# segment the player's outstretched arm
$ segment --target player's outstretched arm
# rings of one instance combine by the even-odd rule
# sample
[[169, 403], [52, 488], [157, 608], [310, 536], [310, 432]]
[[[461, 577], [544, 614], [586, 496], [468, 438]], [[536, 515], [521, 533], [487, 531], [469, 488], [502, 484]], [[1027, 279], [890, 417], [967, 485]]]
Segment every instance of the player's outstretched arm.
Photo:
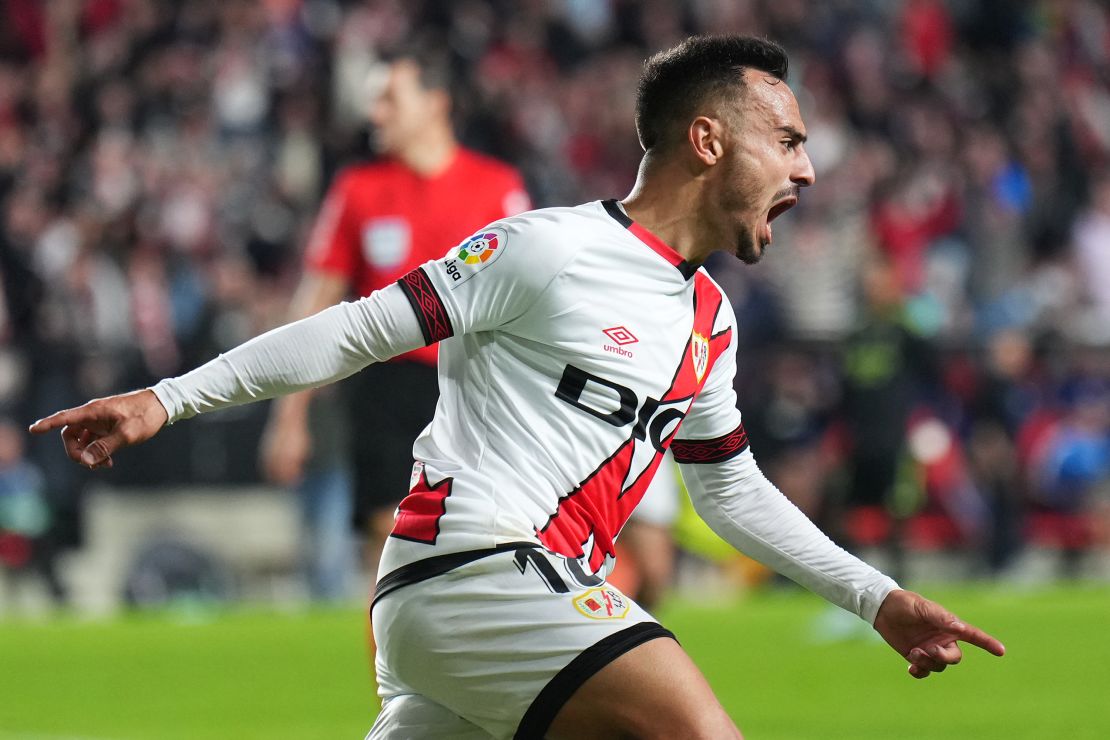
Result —
[[66, 454], [74, 461], [91, 469], [112, 466], [112, 454], [121, 447], [137, 444], [155, 435], [165, 424], [168, 419], [167, 411], [151, 390], [146, 389], [91, 401], [79, 407], [60, 411], [30, 425], [29, 432], [39, 434], [60, 428]]
[[422, 345], [424, 337], [413, 308], [399, 286], [392, 285], [354, 303], [337, 305], [310, 317], [267, 332], [178, 377], [165, 379], [151, 389], [91, 401], [83, 406], [56, 413], [30, 426], [33, 434], [61, 428], [66, 452], [73, 461], [91, 468], [112, 466], [111, 454], [118, 448], [151, 438], [163, 425], [202, 413], [312, 388], [344, 378], [373, 362], [386, 360]]
[[908, 673], [918, 680], [960, 662], [963, 655], [957, 641], [967, 642], [1000, 657], [1006, 650], [1000, 641], [983, 631], [960, 620], [941, 605], [931, 601], [914, 592], [899, 589], [890, 592], [881, 604], [873, 627], [896, 651], [910, 662]]

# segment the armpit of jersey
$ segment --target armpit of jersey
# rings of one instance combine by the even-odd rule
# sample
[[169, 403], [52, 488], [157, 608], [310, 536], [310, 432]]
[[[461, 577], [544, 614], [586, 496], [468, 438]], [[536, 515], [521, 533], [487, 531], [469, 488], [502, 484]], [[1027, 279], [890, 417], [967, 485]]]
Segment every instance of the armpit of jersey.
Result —
[[731, 432], [713, 439], [705, 440], [674, 440], [670, 448], [677, 463], [716, 463], [724, 461], [736, 456], [748, 448], [749, 444], [748, 436], [742, 424]]

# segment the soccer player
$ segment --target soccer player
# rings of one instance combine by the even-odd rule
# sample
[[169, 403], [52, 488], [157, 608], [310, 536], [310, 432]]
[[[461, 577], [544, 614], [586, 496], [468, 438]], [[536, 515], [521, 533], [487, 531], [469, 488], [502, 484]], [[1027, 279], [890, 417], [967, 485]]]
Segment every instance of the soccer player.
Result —
[[[384, 75], [371, 75], [369, 114], [378, 161], [344, 169], [332, 184], [309, 240], [304, 275], [291, 304], [291, 320], [306, 317], [356, 294], [363, 297], [392, 283], [417, 266], [441, 256], [445, 247], [459, 242], [481, 225], [527, 210], [531, 204], [516, 169], [458, 145], [452, 126], [451, 63], [444, 51], [410, 44], [392, 53]], [[435, 346], [426, 346], [371, 367], [348, 382], [345, 399], [359, 432], [353, 436], [354, 522], [366, 535], [364, 554], [367, 567], [373, 569], [392, 524], [394, 509], [407, 490], [413, 441], [432, 418], [438, 396]], [[262, 467], [269, 480], [284, 485], [297, 484], [316, 510], [344, 512], [344, 501], [328, 501], [329, 496], [347, 499], [350, 495], [344, 466], [324, 436], [336, 426], [332, 416], [344, 412], [335, 399], [316, 399], [324, 403], [310, 408], [311, 390], [284, 397], [275, 403], [262, 446]], [[344, 540], [328, 533], [346, 522], [322, 523], [314, 550], [322, 563], [337, 561], [336, 546]], [[335, 579], [322, 572], [316, 580], [334, 586]]]
[[693, 663], [666, 629], [607, 581], [617, 535], [668, 448], [673, 451], [698, 512], [724, 539], [869, 622], [921, 679], [961, 660], [960, 639], [1001, 656], [1002, 643], [836, 547], [763, 476], [753, 458], [734, 399], [736, 320], [719, 289], [698, 265], [715, 249], [729, 250], [748, 263], [758, 261], [772, 244], [772, 223], [814, 179], [797, 102], [786, 82], [787, 57], [779, 46], [759, 38], [694, 37], [646, 62], [638, 93], [637, 126], [645, 154], [633, 192], [626, 198], [536, 211], [496, 222], [385, 289], [262, 336], [183, 376], [46, 417], [31, 427], [36, 433], [59, 427], [69, 457], [92, 468], [111, 465], [113, 451], [153, 436], [162, 426], [207, 410], [318, 385], [421, 345], [440, 341], [440, 402], [433, 421], [416, 442], [411, 492], [400, 504], [380, 568], [373, 611], [378, 647], [377, 674], [383, 707], [369, 737], [734, 738], [741, 736]]

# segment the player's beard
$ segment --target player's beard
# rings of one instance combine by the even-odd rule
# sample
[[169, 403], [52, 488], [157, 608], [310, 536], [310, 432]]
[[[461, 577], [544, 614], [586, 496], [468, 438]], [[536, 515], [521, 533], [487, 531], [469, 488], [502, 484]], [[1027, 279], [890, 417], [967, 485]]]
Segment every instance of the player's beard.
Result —
[[[752, 185], [758, 178], [749, 176], [743, 166], [735, 159], [730, 159], [727, 180], [732, 186], [726, 189], [722, 198], [722, 209], [724, 213], [735, 213], [750, 209], [759, 196], [758, 189]], [[757, 222], [740, 222], [734, 254], [746, 264], [753, 265], [760, 261], [767, 245], [763, 244]], [[753, 218], [758, 219], [762, 216], [757, 213]]]
[[735, 251], [735, 255], [744, 263], [750, 265], [756, 265], [761, 259], [767, 245], [762, 243], [753, 231], [744, 231], [739, 234]]
[[746, 264], [753, 265], [760, 261], [771, 241], [771, 221], [790, 208], [793, 204], [783, 203], [784, 199], [791, 198], [796, 202], [799, 194], [799, 188], [796, 184], [779, 190], [772, 198], [772, 207], [761, 216], [762, 221], [761, 225], [766, 227], [766, 236], [763, 229], [758, 225], [749, 231], [742, 231], [738, 236], [735, 254]]

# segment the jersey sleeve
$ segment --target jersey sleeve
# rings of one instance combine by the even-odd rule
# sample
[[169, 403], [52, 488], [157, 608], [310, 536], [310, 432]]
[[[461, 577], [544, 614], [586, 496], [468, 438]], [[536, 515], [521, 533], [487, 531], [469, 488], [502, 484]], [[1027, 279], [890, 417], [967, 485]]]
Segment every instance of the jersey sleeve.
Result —
[[753, 456], [737, 405], [734, 384], [736, 365], [736, 343], [735, 316], [727, 310], [732, 339], [728, 348], [717, 361], [671, 447], [697, 513], [720, 537], [738, 549], [839, 606], [872, 623], [883, 600], [897, 585], [894, 581], [836, 545], [763, 475]]
[[421, 346], [423, 337], [400, 286], [392, 285], [355, 302], [338, 304], [305, 319], [270, 331], [237, 347], [194, 370], [179, 377], [161, 381], [151, 389], [167, 411], [170, 423], [204, 412], [264, 399], [323, 385], [351, 375], [371, 363], [386, 360]]
[[358, 226], [352, 214], [350, 197], [351, 177], [342, 173], [333, 183], [326, 196], [310, 233], [305, 254], [305, 267], [311, 270], [340, 275], [354, 281], [359, 267], [359, 239]]
[[490, 224], [449, 250], [443, 258], [429, 262], [409, 272], [398, 281], [419, 321], [427, 345], [458, 335], [498, 328], [523, 315], [534, 303], [574, 254], [574, 248], [558, 247], [557, 229], [552, 220], [537, 211]]

